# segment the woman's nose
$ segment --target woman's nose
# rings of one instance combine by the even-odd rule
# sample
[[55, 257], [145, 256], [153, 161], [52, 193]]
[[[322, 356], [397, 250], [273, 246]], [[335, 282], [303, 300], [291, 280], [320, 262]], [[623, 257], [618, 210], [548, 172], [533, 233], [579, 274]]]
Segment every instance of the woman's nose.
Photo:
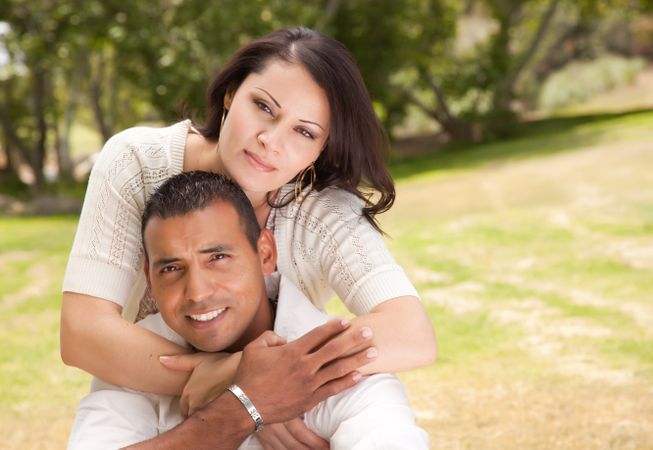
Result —
[[258, 141], [262, 147], [264, 147], [268, 151], [276, 152], [278, 153], [282, 147], [281, 133], [278, 127], [274, 127], [276, 128], [261, 131], [257, 136]]

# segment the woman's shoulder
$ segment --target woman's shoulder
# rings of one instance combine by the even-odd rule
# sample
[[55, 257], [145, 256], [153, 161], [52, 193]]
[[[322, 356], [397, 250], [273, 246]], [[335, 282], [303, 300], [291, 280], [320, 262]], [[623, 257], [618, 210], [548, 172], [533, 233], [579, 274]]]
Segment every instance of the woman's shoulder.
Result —
[[132, 148], [150, 144], [168, 144], [173, 136], [177, 134], [186, 134], [190, 124], [190, 120], [185, 120], [169, 126], [160, 127], [140, 125], [125, 129], [112, 136], [104, 147], [116, 146], [118, 144], [124, 147]]
[[[362, 215], [365, 201], [355, 194], [344, 189], [335, 187], [328, 187], [319, 191], [314, 190], [299, 202], [293, 200], [282, 209], [281, 216], [285, 219], [289, 219], [287, 225], [293, 227], [300, 225], [305, 225], [318, 222], [324, 225], [333, 226], [338, 223], [357, 223], [364, 224], [369, 223]], [[286, 185], [281, 192], [282, 196], [287, 195], [292, 195], [292, 185]]]
[[191, 122], [187, 120], [166, 127], [138, 126], [126, 129], [114, 135], [106, 142], [98, 156], [94, 169], [101, 171], [110, 167], [128, 167], [130, 162], [138, 161], [139, 165], [146, 167], [153, 163], [158, 166], [165, 162], [176, 166], [183, 163], [183, 154], [187, 132]]

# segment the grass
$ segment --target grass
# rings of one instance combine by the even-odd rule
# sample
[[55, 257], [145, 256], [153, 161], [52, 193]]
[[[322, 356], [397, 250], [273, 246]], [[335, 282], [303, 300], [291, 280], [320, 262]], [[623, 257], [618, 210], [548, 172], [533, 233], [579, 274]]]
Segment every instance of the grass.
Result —
[[650, 300], [653, 287], [652, 181], [653, 111], [641, 110], [633, 112], [557, 118], [526, 124], [513, 139], [469, 147], [453, 146], [425, 158], [398, 162], [392, 172], [399, 181], [397, 202], [382, 223], [393, 239], [389, 245], [418, 286], [438, 334], [441, 348], [438, 365], [405, 375], [420, 422], [431, 432], [432, 448], [653, 448], [653, 400], [650, 389], [653, 378], [653, 305]]
[[[399, 162], [392, 169], [399, 182], [397, 203], [381, 222], [392, 238], [387, 243], [417, 286], [440, 339], [438, 364], [401, 375], [406, 384], [420, 424], [430, 432], [432, 448], [516, 449], [527, 448], [653, 448], [653, 398], [650, 387], [653, 382], [653, 203], [652, 146], [653, 112], [644, 110], [627, 113], [557, 118], [524, 125], [515, 138], [476, 146], [448, 148], [422, 159]], [[65, 444], [76, 403], [86, 390], [89, 376], [61, 364], [58, 354], [59, 287], [76, 224], [75, 217], [0, 219], [0, 374], [0, 448], [62, 448]], [[344, 309], [334, 304], [331, 312], [342, 313]]]

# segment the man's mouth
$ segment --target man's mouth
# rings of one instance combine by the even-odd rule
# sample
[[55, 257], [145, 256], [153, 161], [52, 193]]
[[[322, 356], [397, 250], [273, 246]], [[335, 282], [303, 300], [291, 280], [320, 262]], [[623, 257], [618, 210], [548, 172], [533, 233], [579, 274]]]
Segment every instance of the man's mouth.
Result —
[[225, 308], [220, 308], [222, 309], [217, 309], [206, 313], [196, 314], [189, 314], [191, 315], [187, 316], [196, 321], [202, 322], [206, 322], [212, 320], [217, 317], [221, 314], [227, 309]]

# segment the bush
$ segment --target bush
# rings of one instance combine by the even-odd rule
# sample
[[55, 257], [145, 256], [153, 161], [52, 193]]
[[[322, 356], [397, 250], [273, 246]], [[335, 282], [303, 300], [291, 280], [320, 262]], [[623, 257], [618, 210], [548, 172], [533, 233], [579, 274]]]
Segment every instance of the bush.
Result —
[[575, 103], [583, 102], [591, 96], [611, 89], [615, 87], [633, 82], [638, 73], [644, 68], [644, 61], [639, 58], [627, 58], [611, 55], [607, 55], [588, 62], [574, 62], [553, 74], [544, 82], [540, 91], [538, 102], [540, 109], [549, 110]]

